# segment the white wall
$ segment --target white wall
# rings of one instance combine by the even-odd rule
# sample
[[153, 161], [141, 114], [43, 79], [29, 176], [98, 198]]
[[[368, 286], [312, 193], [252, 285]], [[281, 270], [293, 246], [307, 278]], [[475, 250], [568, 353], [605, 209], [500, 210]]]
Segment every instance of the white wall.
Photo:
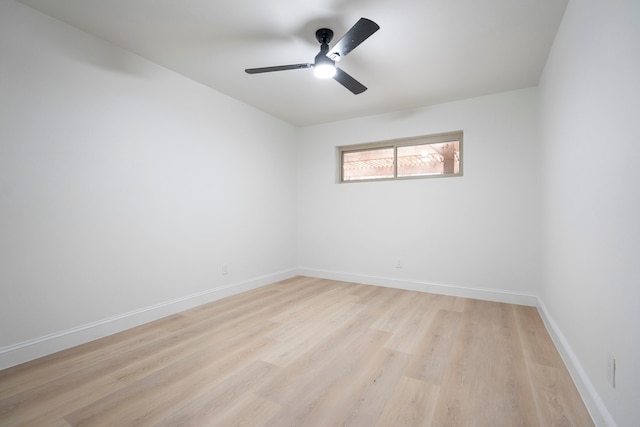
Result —
[[[545, 305], [574, 354], [578, 366], [586, 377], [586, 386], [599, 395], [609, 412], [604, 418], [621, 426], [637, 426], [640, 419], [640, 223], [640, 140], [638, 132], [640, 113], [640, 3], [634, 0], [572, 0], [567, 9], [541, 81], [542, 129], [544, 180], [544, 278], [540, 292]], [[606, 354], [610, 351], [617, 359], [617, 381], [615, 390], [606, 381]]]
[[[416, 289], [433, 290], [429, 284], [499, 290], [508, 294], [535, 293], [539, 282], [539, 164], [538, 105], [537, 90], [532, 88], [430, 107], [412, 111], [351, 120], [306, 128], [300, 131], [298, 201], [299, 218], [298, 247], [298, 266], [317, 274], [344, 273], [362, 277], [387, 278], [404, 281]], [[464, 177], [336, 184], [336, 146], [446, 132], [464, 130]], [[396, 258], [402, 258], [403, 269], [393, 268]], [[443, 286], [439, 291], [456, 293]]]
[[[24, 342], [180, 298], [283, 272], [295, 267], [296, 202], [295, 169], [295, 129], [285, 123], [118, 48], [11, 1], [0, 1], [0, 351]], [[229, 275], [221, 275], [221, 264], [229, 263]]]

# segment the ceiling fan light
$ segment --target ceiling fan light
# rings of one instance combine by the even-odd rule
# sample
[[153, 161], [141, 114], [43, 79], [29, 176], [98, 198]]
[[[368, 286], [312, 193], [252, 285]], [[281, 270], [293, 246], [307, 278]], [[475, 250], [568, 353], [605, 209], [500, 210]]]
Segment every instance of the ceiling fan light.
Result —
[[336, 73], [336, 68], [334, 64], [328, 63], [322, 63], [314, 66], [314, 74], [317, 78], [321, 78], [325, 79], [334, 77]]

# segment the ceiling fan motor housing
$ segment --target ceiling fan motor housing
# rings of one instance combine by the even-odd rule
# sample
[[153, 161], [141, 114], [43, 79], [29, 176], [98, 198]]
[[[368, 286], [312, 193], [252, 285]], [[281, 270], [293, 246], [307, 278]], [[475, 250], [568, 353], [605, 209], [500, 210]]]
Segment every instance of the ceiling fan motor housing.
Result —
[[321, 28], [316, 31], [316, 38], [318, 42], [322, 45], [328, 45], [331, 41], [333, 37], [334, 34], [332, 30], [327, 28]]

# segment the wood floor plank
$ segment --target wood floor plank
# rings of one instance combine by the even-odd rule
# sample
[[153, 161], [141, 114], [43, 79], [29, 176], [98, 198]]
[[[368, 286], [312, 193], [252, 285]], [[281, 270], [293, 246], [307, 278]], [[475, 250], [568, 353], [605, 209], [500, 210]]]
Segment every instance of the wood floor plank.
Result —
[[[220, 412], [214, 414], [211, 425], [223, 426], [246, 427], [254, 427], [263, 425], [281, 409], [281, 406], [267, 399], [265, 399], [253, 393], [249, 392], [241, 395], [240, 398], [231, 403], [225, 408], [221, 408]], [[194, 425], [190, 418], [187, 423]]]
[[391, 328], [392, 336], [385, 345], [386, 348], [411, 354], [424, 334], [435, 314], [432, 307], [433, 299], [429, 295], [418, 293], [409, 306], [405, 307], [400, 321], [398, 321], [396, 325]]
[[171, 365], [164, 370], [135, 382], [119, 392], [111, 394], [65, 417], [73, 426], [112, 426], [149, 424], [166, 418], [187, 402], [196, 399], [203, 394], [214, 384], [223, 381], [245, 366], [246, 361], [245, 357], [251, 359], [252, 353], [258, 353], [264, 345], [268, 345], [268, 341], [263, 339], [259, 342], [251, 341], [225, 354], [213, 354], [203, 351]]
[[172, 427], [186, 425], [213, 425], [217, 423], [219, 413], [223, 413], [245, 394], [254, 395], [255, 388], [275, 375], [280, 368], [257, 359], [256, 361], [245, 367], [236, 371], [233, 375], [222, 381], [207, 388], [205, 392], [194, 396], [183, 404], [176, 407], [167, 415], [157, 413], [135, 421], [148, 425]]
[[325, 291], [318, 286], [301, 287], [290, 293], [284, 293], [276, 288], [269, 292], [261, 292], [252, 299], [243, 294], [232, 297], [231, 301], [225, 299], [194, 308], [184, 313], [186, 315], [197, 321], [201, 321], [208, 324], [215, 324], [224, 325], [228, 322], [233, 321], [237, 321], [246, 316], [253, 316], [262, 314], [267, 309], [271, 315], [275, 312], [285, 309], [298, 302], [322, 293]]
[[581, 400], [579, 394], [568, 373], [564, 367], [553, 367], [545, 366], [534, 363], [530, 366], [531, 378], [541, 426], [584, 426], [586, 427], [594, 425], [587, 412], [572, 404], [572, 402]]
[[134, 351], [144, 345], [155, 342], [170, 335], [166, 331], [146, 325], [115, 335], [100, 339], [81, 346], [76, 347], [5, 370], [0, 371], [0, 400], [5, 398], [30, 389], [38, 389], [43, 383], [48, 382], [55, 378], [63, 378], [77, 371], [85, 371], [103, 363], [113, 357], [117, 357], [130, 350]]
[[408, 298], [404, 291], [398, 289], [382, 287], [378, 288], [369, 286], [365, 293], [363, 290], [360, 295], [361, 301], [365, 302], [367, 306], [367, 312], [375, 317], [375, 321], [379, 324], [385, 320], [386, 320], [389, 313], [394, 310], [398, 302]]
[[341, 330], [327, 337], [312, 347], [297, 360], [281, 372], [280, 376], [258, 390], [257, 394], [284, 405], [289, 402], [296, 402], [302, 391], [307, 396], [323, 391], [327, 382], [341, 375], [347, 375], [357, 368], [356, 363], [359, 356], [382, 346], [389, 337], [389, 333], [361, 327], [371, 321], [366, 315], [358, 315], [347, 325], [347, 329]]
[[433, 318], [413, 353], [412, 358], [407, 368], [406, 375], [415, 379], [431, 384], [439, 386], [441, 385], [446, 370], [451, 360], [451, 352], [454, 344], [458, 338], [460, 321], [462, 314], [458, 312], [439, 309]]
[[288, 304], [288, 308], [275, 312], [270, 320], [276, 322], [286, 322], [292, 319], [299, 321], [303, 321], [308, 318], [313, 316], [319, 311], [321, 311], [335, 303], [349, 299], [354, 299], [357, 297], [349, 296], [349, 290], [339, 287], [329, 287], [323, 288], [322, 282], [309, 284], [312, 286], [316, 286], [318, 291], [315, 298], [305, 298], [296, 304]]
[[[160, 369], [145, 371], [145, 375], [128, 375], [129, 387], [118, 393], [111, 394], [69, 415], [66, 419], [76, 425], [125, 425], [132, 420], [157, 414], [159, 411], [165, 413], [174, 405], [206, 388], [209, 381], [219, 381], [232, 374], [234, 369], [243, 364], [245, 359], [259, 354], [272, 343], [260, 335], [269, 330], [271, 324], [267, 322], [263, 324], [257, 324], [240, 334], [230, 335], [227, 340], [205, 340], [182, 357], [171, 361]], [[146, 411], [141, 416], [140, 411]], [[122, 371], [115, 371], [116, 375]]]
[[378, 329], [389, 332], [394, 332], [395, 326], [407, 320], [404, 316], [418, 300], [418, 293], [414, 291], [405, 291], [403, 292], [398, 292], [398, 298], [388, 303], [384, 312], [379, 315], [377, 320], [373, 323], [372, 327]]
[[427, 427], [431, 426], [439, 391], [439, 387], [413, 378], [406, 377], [402, 377], [399, 381], [390, 400], [389, 400], [376, 424], [376, 427], [385, 427], [389, 426], [400, 427]]
[[[115, 353], [110, 343], [119, 341], [114, 339], [109, 341], [105, 348], [105, 357], [100, 358], [98, 349], [86, 354], [86, 360], [78, 359], [75, 355], [71, 358], [73, 365], [77, 365], [78, 369], [70, 370], [62, 376], [58, 371], [60, 360], [56, 358], [49, 370], [43, 372], [47, 365], [38, 364], [36, 371], [38, 373], [36, 382], [33, 376], [26, 372], [24, 384], [30, 387], [9, 397], [0, 399], [0, 418], [7, 413], [7, 408], [12, 412], [22, 405], [37, 401], [49, 402], [48, 396], [55, 396], [58, 392], [79, 386], [84, 381], [89, 381], [95, 377], [107, 376], [116, 369], [138, 359], [141, 354], [145, 354], [162, 343], [157, 337], [152, 341], [147, 341], [149, 331], [143, 331], [140, 339], [135, 341], [139, 347], [131, 346], [129, 337], [124, 341], [122, 352]], [[20, 383], [20, 377], [14, 379], [10, 384]]]
[[449, 296], [450, 295], [433, 295], [434, 302], [433, 305], [441, 309], [450, 311], [461, 312], [465, 311], [468, 304], [473, 303], [473, 300], [465, 298]]
[[555, 367], [562, 366], [561, 359], [535, 307], [515, 306], [514, 310], [516, 318], [516, 324], [520, 332], [522, 347], [525, 354], [531, 361], [541, 365]]
[[460, 339], [456, 341], [451, 360], [442, 384], [434, 420], [434, 425], [455, 426], [464, 424], [508, 427], [519, 426], [534, 426], [539, 425], [532, 393], [528, 383], [527, 373], [523, 355], [517, 344], [518, 337], [511, 305], [476, 301], [463, 313], [461, 326]]
[[65, 387], [57, 387], [50, 389], [48, 394], [41, 395], [40, 399], [44, 400], [48, 403], [44, 406], [40, 400], [33, 400], [28, 393], [15, 396], [19, 399], [25, 399], [17, 402], [13, 399], [6, 399], [6, 401], [14, 401], [15, 406], [11, 411], [11, 423], [1, 424], [5, 427], [23, 425], [45, 426], [49, 424], [50, 420], [62, 420], [71, 408], [86, 406], [105, 396], [123, 389], [126, 385], [109, 376], [90, 379], [78, 384], [69, 384]]
[[532, 307], [514, 306], [514, 312], [529, 376], [541, 425], [568, 426], [589, 426], [593, 425], [592, 421], [585, 411], [576, 410], [575, 406], [567, 403], [580, 400], [580, 396], [549, 335], [536, 309]]
[[[381, 348], [373, 354], [369, 352], [363, 356], [358, 364], [359, 368], [353, 375], [341, 376], [318, 400], [313, 402], [313, 406], [304, 419], [304, 426], [359, 426], [366, 427], [375, 425], [383, 410], [386, 403], [390, 398], [399, 379], [408, 362], [409, 355], [383, 348]], [[352, 399], [353, 395], [360, 396], [357, 400]]]
[[345, 304], [350, 304], [354, 297], [349, 297], [342, 289], [337, 289], [333, 291], [328, 291], [324, 293], [308, 299], [306, 303], [302, 304], [294, 304], [291, 309], [286, 310], [268, 319], [281, 325], [265, 337], [280, 341], [285, 341], [304, 333], [309, 324], [326, 323], [336, 315], [336, 313], [345, 312], [350, 317], [354, 312], [352, 305], [345, 306]]
[[74, 427], [65, 420], [63, 419], [57, 419], [59, 420], [48, 421], [44, 424], [31, 424], [36, 426], [41, 425], [45, 425], [48, 427]]
[[[286, 334], [276, 334], [277, 339], [270, 353], [263, 356], [262, 359], [266, 361], [283, 367], [287, 366], [296, 360], [316, 344], [332, 334], [360, 313], [365, 307], [347, 303], [343, 306], [344, 310], [339, 317], [335, 317], [336, 313], [334, 311], [333, 316], [321, 317], [315, 321], [309, 320], [302, 322], [292, 321], [294, 325], [290, 328], [285, 326]], [[267, 337], [273, 339], [273, 333], [269, 333]]]
[[205, 351], [212, 354], [230, 350], [240, 343], [255, 339], [274, 329], [275, 324], [268, 322], [254, 324], [251, 328], [230, 328], [217, 334], [213, 334], [206, 330], [193, 330], [189, 329], [185, 332], [163, 342], [163, 347], [155, 349], [140, 357], [136, 362], [128, 364], [112, 372], [112, 376], [122, 382], [129, 384], [136, 382], [147, 376], [160, 372], [169, 366], [193, 354]]
[[594, 426], [585, 407], [535, 308], [305, 277], [297, 277], [213, 302], [0, 372], [0, 426], [68, 427], [74, 426], [225, 425], [270, 426], [390, 426], [419, 425], [448, 426]]

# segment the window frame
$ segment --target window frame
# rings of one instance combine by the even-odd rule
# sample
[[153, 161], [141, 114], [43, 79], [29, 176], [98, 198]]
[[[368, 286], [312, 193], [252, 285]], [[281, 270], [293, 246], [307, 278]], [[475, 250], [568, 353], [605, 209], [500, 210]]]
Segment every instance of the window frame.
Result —
[[[337, 160], [337, 183], [354, 183], [405, 180], [432, 178], [459, 177], [463, 176], [463, 130], [449, 132], [397, 139], [342, 146], [336, 146]], [[457, 173], [448, 173], [423, 175], [403, 176], [398, 176], [398, 147], [438, 144], [446, 143], [449, 142], [458, 142], [459, 169]], [[378, 149], [390, 149], [393, 148], [393, 177], [373, 178], [366, 179], [344, 180], [344, 153], [350, 153], [368, 151]]]

